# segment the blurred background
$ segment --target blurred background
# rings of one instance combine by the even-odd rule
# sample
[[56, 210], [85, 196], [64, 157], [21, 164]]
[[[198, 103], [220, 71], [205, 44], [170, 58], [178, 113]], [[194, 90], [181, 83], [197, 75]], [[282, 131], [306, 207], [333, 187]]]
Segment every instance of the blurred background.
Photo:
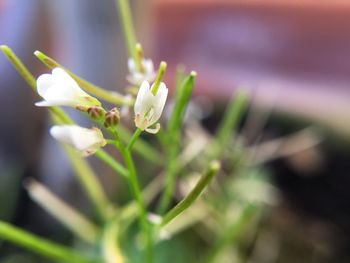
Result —
[[[238, 87], [248, 89], [251, 95], [251, 108], [246, 120], [247, 124], [243, 130], [249, 142], [271, 140], [292, 134], [308, 127], [316, 130], [321, 141], [315, 146], [284, 157], [273, 158], [266, 166], [282, 196], [282, 201], [270, 211], [264, 224], [265, 238], [273, 243], [278, 251], [273, 257], [256, 259], [250, 262], [350, 262], [350, 143], [350, 2], [338, 0], [215, 0], [134, 0], [132, 5], [138, 37], [144, 48], [146, 57], [153, 57], [156, 65], [162, 60], [168, 61], [169, 69], [166, 77], [169, 83], [173, 83], [176, 66], [183, 63], [188, 70], [197, 70], [198, 78], [195, 95], [213, 114], [204, 117], [203, 122], [209, 131], [217, 124], [225, 104]], [[126, 65], [127, 56], [114, 1], [104, 0], [49, 1], [45, 0], [0, 0], [0, 43], [11, 47], [36, 76], [47, 71], [31, 54], [38, 49], [53, 57], [75, 73], [96, 84], [111, 90], [123, 91], [125, 87]], [[71, 237], [48, 216], [30, 202], [21, 184], [25, 177], [36, 177], [75, 206], [88, 210], [84, 197], [75, 181], [62, 151], [48, 136], [48, 122], [44, 111], [33, 106], [37, 99], [4, 57], [0, 55], [0, 219], [10, 221], [33, 232], [63, 242]], [[0, 262], [30, 262], [25, 252], [8, 245], [0, 245]], [[108, 189], [110, 177], [107, 170], [101, 178]], [[259, 126], [257, 135], [248, 128]], [[39, 262], [34, 257], [31, 262]]]

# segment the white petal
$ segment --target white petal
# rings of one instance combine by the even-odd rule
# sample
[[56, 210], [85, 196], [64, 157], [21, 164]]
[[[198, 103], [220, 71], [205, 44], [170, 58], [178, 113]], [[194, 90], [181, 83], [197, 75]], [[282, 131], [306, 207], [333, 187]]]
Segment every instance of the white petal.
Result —
[[38, 102], [35, 103], [36, 106], [41, 107], [59, 106], [67, 106], [76, 107], [77, 105], [75, 101], [63, 99], [55, 99], [53, 100], [47, 101], [45, 100]]
[[51, 74], [43, 74], [39, 76], [36, 82], [37, 86], [37, 91], [40, 96], [43, 97], [45, 96], [45, 94], [49, 88], [55, 84], [55, 82]]
[[133, 74], [137, 72], [135, 63], [133, 59], [131, 58], [129, 58], [128, 61], [128, 68], [130, 73]]
[[69, 89], [73, 91], [73, 89], [75, 93], [86, 94], [79, 86], [77, 83], [67, 72], [60, 68], [54, 68], [52, 71], [52, 76], [55, 82], [55, 83], [59, 84], [58, 83], [63, 86], [69, 87]]
[[[134, 109], [135, 115], [139, 113], [141, 114], [144, 113], [145, 103], [146, 100], [149, 100], [150, 90], [150, 84], [146, 81], [144, 81], [141, 85], [138, 92], [136, 100], [134, 105]], [[151, 96], [153, 96], [152, 93]]]
[[37, 102], [36, 101], [35, 106], [42, 107], [57, 106], [51, 102], [50, 102], [43, 100], [44, 101]]
[[61, 142], [69, 144], [73, 146], [73, 143], [71, 137], [71, 131], [74, 126], [72, 125], [63, 125], [61, 126], [53, 126], [50, 130], [50, 134], [57, 140]]
[[[52, 69], [52, 74], [44, 74], [38, 77], [37, 82], [37, 87], [39, 95], [45, 99], [46, 103], [40, 102], [35, 105], [39, 106], [67, 106], [76, 107], [80, 105], [90, 105], [99, 104], [99, 101], [89, 95], [82, 90], [71, 76], [62, 69], [58, 68]], [[90, 100], [86, 99], [90, 97]]]
[[149, 133], [154, 134], [158, 133], [161, 127], [159, 123], [157, 123], [155, 128], [146, 128], [145, 130]]
[[63, 125], [61, 126], [53, 126], [50, 131], [51, 135], [56, 139], [61, 142], [71, 145], [79, 151], [84, 155], [89, 155], [95, 152], [101, 147], [105, 145], [106, 143], [103, 137], [102, 132], [98, 129], [88, 129], [75, 125]]
[[144, 59], [143, 62], [142, 62], [146, 72], [149, 73], [154, 73], [154, 68], [153, 61], [150, 59]]
[[156, 72], [155, 74], [153, 63], [151, 59], [142, 59], [141, 62], [144, 70], [142, 73], [137, 67], [135, 62], [132, 58], [128, 58], [128, 65], [129, 73], [131, 73], [127, 76], [127, 80], [132, 84], [135, 85], [139, 85], [144, 81], [146, 81], [153, 82], [156, 76]]
[[155, 97], [154, 106], [153, 104], [154, 109], [154, 113], [149, 121], [149, 125], [151, 126], [152, 125], [158, 121], [161, 115], [165, 105], [168, 93], [168, 90], [165, 84], [166, 83], [161, 82], [160, 86], [157, 93]]

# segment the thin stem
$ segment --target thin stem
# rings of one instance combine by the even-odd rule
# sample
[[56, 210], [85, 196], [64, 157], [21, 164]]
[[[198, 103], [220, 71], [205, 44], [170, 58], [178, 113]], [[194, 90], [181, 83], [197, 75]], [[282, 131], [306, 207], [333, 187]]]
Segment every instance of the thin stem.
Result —
[[119, 233], [119, 228], [118, 224], [119, 222], [115, 220], [112, 220], [112, 222], [108, 224], [105, 228], [102, 239], [102, 244], [104, 258], [106, 262], [104, 263], [113, 263], [117, 262], [120, 263], [124, 263], [125, 261], [120, 249], [119, 244], [118, 246], [117, 240]]
[[196, 72], [192, 71], [188, 77], [184, 79], [182, 83], [176, 91], [176, 96], [174, 108], [172, 112], [168, 123], [167, 132], [166, 144], [167, 154], [167, 161], [165, 181], [164, 185], [164, 189], [158, 209], [159, 214], [163, 214], [168, 208], [173, 194], [176, 178], [176, 174], [178, 169], [177, 158], [176, 158], [179, 151], [179, 144], [176, 142], [180, 140], [180, 130], [186, 108], [190, 100], [191, 95], [194, 87], [194, 83]]
[[118, 7], [118, 10], [120, 21], [121, 22], [125, 40], [127, 44], [128, 52], [130, 57], [134, 59], [136, 66], [138, 63], [137, 64], [136, 44], [137, 42], [132, 19], [131, 14], [131, 12], [128, 0], [116, 0], [116, 3]]
[[155, 82], [154, 83], [151, 88], [151, 91], [154, 96], [156, 95], [160, 86], [161, 82], [163, 79], [165, 72], [166, 72], [167, 64], [166, 62], [162, 61], [159, 66], [159, 67]]
[[0, 48], [1, 50], [10, 62], [18, 72], [29, 85], [35, 92], [36, 90], [36, 80], [34, 77], [25, 66], [21, 61], [9, 47], [5, 45], [1, 45]]
[[66, 247], [47, 240], [34, 235], [11, 225], [7, 223], [0, 221], [0, 237], [19, 246], [27, 249], [47, 258], [56, 262], [79, 263], [101, 263], [101, 260], [93, 260], [83, 255], [76, 251], [70, 249]]
[[153, 248], [152, 232], [151, 234], [150, 224], [148, 223], [146, 206], [143, 199], [140, 185], [137, 176], [137, 172], [132, 158], [131, 153], [120, 141], [116, 141], [115, 145], [119, 150], [129, 171], [129, 175], [127, 179], [133, 195], [139, 209], [140, 217], [139, 223], [142, 230], [146, 237], [147, 254], [146, 255], [146, 262], [152, 262], [153, 255], [152, 246]]
[[100, 183], [97, 179], [93, 171], [90, 166], [85, 159], [78, 155], [76, 151], [67, 145], [62, 145], [68, 157], [70, 162], [78, 177], [79, 181], [82, 185], [87, 194], [96, 207], [99, 214], [102, 218], [106, 219], [108, 216], [108, 210], [110, 205]]
[[[96, 175], [86, 160], [83, 158], [73, 149], [70, 146], [62, 144], [64, 150], [80, 183], [90, 199], [95, 206], [99, 215], [104, 219], [107, 217], [108, 209], [110, 205], [102, 187], [102, 186], [98, 180]], [[63, 111], [59, 111], [55, 114], [51, 113], [50, 115], [53, 123], [60, 125], [68, 123], [63, 120], [69, 120], [68, 124], [74, 124], [74, 121], [69, 118]]]
[[[161, 154], [156, 150], [147, 142], [139, 138], [136, 142], [133, 148], [136, 152], [142, 156], [147, 160], [152, 162], [156, 164], [162, 164], [163, 160], [163, 158]], [[132, 136], [131, 135], [124, 127], [120, 126], [118, 126], [118, 130], [120, 138], [123, 142], [129, 142]]]
[[247, 107], [248, 103], [248, 96], [246, 91], [242, 90], [238, 90], [234, 97], [231, 100], [216, 133], [216, 135], [214, 143], [210, 149], [210, 158], [217, 158], [226, 146], [228, 141], [232, 136]]
[[166, 171], [165, 184], [164, 182], [165, 187], [163, 191], [159, 206], [157, 210], [158, 214], [164, 214], [168, 208], [171, 202], [173, 196], [173, 192], [175, 183], [176, 175], [178, 168], [177, 156], [178, 152], [178, 146], [175, 142], [175, 139], [174, 141], [175, 145], [168, 149], [167, 154], [167, 162]]
[[[105, 151], [101, 149], [95, 153], [95, 156], [98, 158], [110, 167], [117, 173], [121, 175], [126, 178], [129, 176], [128, 170], [122, 165], [119, 163]], [[113, 142], [114, 144], [114, 141]]]
[[220, 163], [217, 161], [212, 161], [209, 166], [208, 169], [198, 182], [191, 192], [181, 201], [163, 217], [160, 227], [164, 227], [166, 225], [192, 205], [199, 196], [208, 185], [214, 176], [216, 175], [220, 168]]
[[[7, 46], [6, 45], [2, 45], [1, 44], [0, 49], [4, 54], [10, 62], [12, 65], [20, 75], [27, 83], [35, 93], [36, 95], [36, 80], [35, 78], [28, 69], [12, 50]], [[63, 122], [67, 124], [71, 124], [74, 123], [64, 112], [61, 108], [57, 107], [50, 107], [49, 109], [50, 113], [54, 115]]]
[[141, 135], [142, 131], [141, 129], [137, 128], [134, 133], [131, 139], [128, 144], [126, 149], [129, 151], [131, 151], [132, 148], [134, 144], [140, 135]]
[[89, 82], [81, 78], [70, 71], [68, 70], [60, 64], [50, 57], [43, 53], [39, 51], [35, 51], [34, 54], [39, 60], [49, 68], [52, 69], [58, 67], [59, 67], [63, 69], [78, 83], [80, 87], [89, 93], [99, 98], [117, 105], [129, 105], [129, 106], [133, 105], [133, 101], [116, 92], [112, 91], [108, 91]]
[[26, 181], [26, 187], [32, 200], [42, 207], [46, 211], [75, 234], [83, 240], [92, 244], [94, 244], [97, 240], [98, 228], [83, 215], [78, 211], [66, 203], [54, 194], [47, 188], [43, 185], [33, 179], [28, 180], [30, 181]]

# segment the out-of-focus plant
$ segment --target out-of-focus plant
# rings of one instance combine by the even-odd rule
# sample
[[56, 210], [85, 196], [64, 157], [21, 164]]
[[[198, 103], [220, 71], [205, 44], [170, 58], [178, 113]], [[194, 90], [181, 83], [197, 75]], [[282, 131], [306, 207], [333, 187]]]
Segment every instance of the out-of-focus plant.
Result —
[[[248, 95], [242, 91], [237, 91], [229, 104], [216, 133], [210, 136], [203, 127], [199, 119], [187, 112], [197, 73], [193, 71], [186, 76], [182, 68], [178, 69], [172, 106], [168, 119], [162, 118], [168, 95], [168, 90], [163, 78], [168, 64], [161, 62], [155, 73], [152, 60], [144, 58], [141, 44], [137, 43], [132, 23], [128, 0], [116, 0], [129, 54], [127, 80], [137, 93], [122, 94], [105, 90], [83, 79], [66, 69], [53, 59], [39, 51], [34, 52], [35, 56], [53, 72], [35, 78], [8, 46], [1, 46], [1, 50], [28, 84], [43, 99], [35, 105], [48, 108], [52, 124], [51, 135], [61, 143], [76, 175], [96, 211], [96, 219], [90, 219], [63, 201], [43, 185], [35, 180], [28, 180], [25, 184], [31, 198], [74, 234], [85, 246], [64, 246], [34, 235], [5, 222], [0, 222], [0, 238], [57, 262], [85, 263], [92, 262], [118, 263], [127, 262], [232, 262], [229, 258], [239, 257], [243, 260], [245, 256], [237, 249], [241, 242], [252, 242], [264, 205], [274, 203], [273, 189], [251, 161], [252, 150], [247, 148], [237, 132], [237, 126], [248, 106]], [[96, 157], [115, 171], [116, 176], [122, 177], [130, 189], [133, 200], [124, 206], [110, 202], [95, 174], [85, 157]], [[72, 107], [90, 119], [92, 127], [79, 127], [61, 107]], [[143, 187], [140, 182], [147, 164], [159, 173], [148, 186]], [[121, 115], [117, 107], [133, 108], [135, 116]], [[151, 142], [141, 136], [146, 132], [156, 134]], [[144, 159], [142, 166], [135, 164], [134, 154]], [[116, 105], [111, 109], [105, 108], [101, 101]], [[183, 237], [186, 233], [197, 242], [192, 243]], [[133, 121], [135, 125], [133, 134], [127, 129]], [[109, 152], [118, 151], [120, 159]], [[112, 148], [107, 152], [106, 147]]]

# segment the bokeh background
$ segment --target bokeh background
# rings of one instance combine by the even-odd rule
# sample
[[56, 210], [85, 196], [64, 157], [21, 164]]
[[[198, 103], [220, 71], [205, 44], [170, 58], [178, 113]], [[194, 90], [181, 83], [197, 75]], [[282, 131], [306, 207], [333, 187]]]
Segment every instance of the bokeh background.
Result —
[[[266, 164], [274, 183], [281, 192], [282, 200], [269, 213], [263, 227], [265, 241], [274, 247], [272, 256], [253, 260], [254, 262], [350, 262], [350, 249], [350, 150], [350, 2], [338, 0], [215, 0], [134, 0], [132, 6], [138, 36], [147, 57], [153, 57], [156, 64], [161, 60], [168, 61], [169, 68], [166, 78], [172, 84], [177, 65], [181, 63], [199, 72], [195, 96], [211, 114], [202, 121], [210, 131], [216, 125], [225, 104], [239, 86], [249, 90], [251, 97], [252, 124], [263, 127], [257, 135], [244, 128], [248, 140], [268, 140], [291, 134], [307, 127], [317, 130], [321, 140], [316, 146], [283, 158], [277, 158]], [[31, 54], [38, 49], [53, 57], [77, 74], [107, 89], [124, 91], [127, 56], [114, 1], [110, 0], [49, 1], [45, 0], [0, 0], [0, 44], [8, 44], [36, 75], [47, 71]], [[0, 55], [0, 219], [10, 221], [33, 232], [65, 243], [71, 236], [29, 200], [22, 186], [23, 179], [34, 176], [75, 206], [88, 210], [84, 195], [72, 177], [72, 173], [60, 148], [48, 136], [48, 122], [44, 111], [33, 106], [36, 98], [4, 57]], [[0, 247], [0, 262], [39, 262], [35, 259], [28, 258], [26, 252], [3, 243]], [[101, 177], [108, 189], [110, 177], [107, 170]]]

